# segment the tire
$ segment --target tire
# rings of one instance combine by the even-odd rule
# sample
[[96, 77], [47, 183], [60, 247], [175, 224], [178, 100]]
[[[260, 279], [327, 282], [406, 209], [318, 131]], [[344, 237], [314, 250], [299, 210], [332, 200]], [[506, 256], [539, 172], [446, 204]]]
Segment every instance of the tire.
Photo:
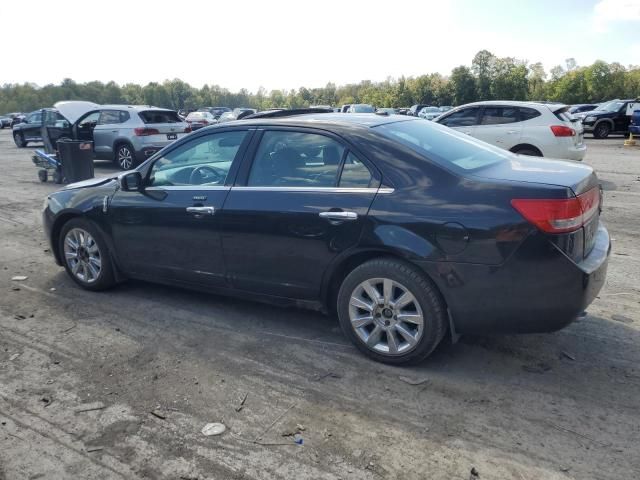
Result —
[[26, 147], [27, 143], [24, 138], [23, 134], [19, 132], [13, 134], [14, 141], [16, 145], [18, 148], [22, 148]]
[[529, 148], [524, 147], [526, 148], [521, 148], [514, 151], [513, 153], [521, 155], [533, 156], [542, 157], [542, 155], [539, 151]]
[[62, 184], [63, 182], [63, 178], [61, 173], [57, 170], [55, 171], [54, 171], [52, 175], [52, 179], [55, 184]]
[[123, 143], [118, 145], [115, 151], [114, 156], [114, 163], [122, 170], [129, 170], [135, 167], [136, 163], [135, 156], [135, 151], [131, 145], [127, 143]]
[[[87, 290], [96, 291], [104, 290], [113, 287], [116, 283], [108, 247], [100, 231], [91, 221], [81, 218], [73, 218], [63, 225], [58, 241], [60, 257], [68, 274], [78, 285]], [[76, 257], [72, 257], [75, 252]]]
[[611, 127], [609, 123], [607, 122], [601, 122], [594, 127], [593, 134], [594, 138], [600, 139], [604, 139], [608, 137], [611, 131]]
[[[435, 286], [425, 275], [412, 265], [392, 258], [382, 258], [369, 261], [354, 269], [343, 281], [337, 297], [337, 309], [339, 321], [344, 334], [354, 343], [359, 350], [374, 360], [393, 365], [412, 363], [418, 363], [430, 355], [442, 339], [446, 331], [446, 309], [443, 299]], [[405, 299], [402, 306], [394, 307], [401, 298]], [[377, 296], [378, 302], [373, 302], [373, 296]]]
[[44, 183], [47, 182], [48, 178], [48, 174], [47, 170], [43, 169], [39, 169], [41, 170], [38, 170], [38, 177], [40, 181]]

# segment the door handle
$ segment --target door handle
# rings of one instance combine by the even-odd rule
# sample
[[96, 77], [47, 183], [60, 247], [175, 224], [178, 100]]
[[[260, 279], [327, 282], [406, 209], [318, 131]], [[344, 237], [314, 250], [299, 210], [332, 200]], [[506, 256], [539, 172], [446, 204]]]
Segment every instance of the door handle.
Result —
[[194, 216], [198, 217], [202, 217], [204, 215], [214, 215], [216, 209], [212, 206], [195, 206], [193, 207], [187, 207], [186, 209], [187, 213], [194, 214]]
[[320, 212], [319, 215], [322, 218], [333, 221], [352, 221], [357, 220], [358, 216], [357, 212], [349, 211], [328, 211], [324, 212]]

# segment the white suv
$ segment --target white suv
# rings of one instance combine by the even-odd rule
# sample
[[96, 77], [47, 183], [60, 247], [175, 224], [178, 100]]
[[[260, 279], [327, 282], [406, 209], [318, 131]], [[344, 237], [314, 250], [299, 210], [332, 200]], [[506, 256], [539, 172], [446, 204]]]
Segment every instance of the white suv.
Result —
[[571, 116], [568, 111], [569, 107], [561, 104], [546, 104], [531, 102], [509, 101], [483, 101], [460, 106], [441, 115], [435, 121], [481, 140], [512, 152], [520, 154], [582, 161], [586, 153], [586, 146], [583, 139], [583, 128], [581, 122]]

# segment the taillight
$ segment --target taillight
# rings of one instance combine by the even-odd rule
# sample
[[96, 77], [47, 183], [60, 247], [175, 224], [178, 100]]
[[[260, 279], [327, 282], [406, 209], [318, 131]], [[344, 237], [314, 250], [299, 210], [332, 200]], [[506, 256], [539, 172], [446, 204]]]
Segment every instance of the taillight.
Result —
[[600, 191], [598, 186], [576, 197], [568, 199], [511, 199], [512, 206], [527, 220], [543, 231], [549, 233], [565, 233], [577, 230], [589, 221], [598, 212], [600, 203]]
[[567, 126], [561, 125], [554, 125], [550, 127], [553, 133], [556, 137], [572, 137], [576, 135], [576, 131], [574, 129]]
[[136, 128], [135, 127], [134, 132], [136, 136], [144, 136], [155, 135], [160, 133], [159, 130], [152, 128]]
[[190, 133], [192, 130], [193, 129], [189, 126], [188, 126], [184, 129], [184, 133]]

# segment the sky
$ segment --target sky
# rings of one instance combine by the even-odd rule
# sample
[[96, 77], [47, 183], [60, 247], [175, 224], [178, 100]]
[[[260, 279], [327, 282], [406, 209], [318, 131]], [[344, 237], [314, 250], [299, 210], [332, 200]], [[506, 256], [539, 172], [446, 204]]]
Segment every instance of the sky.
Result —
[[5, 39], [0, 50], [0, 84], [30, 82], [41, 86], [71, 78], [80, 83], [94, 80], [144, 84], [178, 77], [196, 87], [215, 84], [236, 91], [242, 88], [290, 89], [359, 82], [366, 79], [373, 81], [438, 72], [446, 76], [457, 65], [469, 65], [476, 52], [484, 48], [496, 55], [543, 63], [547, 71], [573, 57], [579, 65], [588, 65], [597, 59], [629, 65], [640, 65], [640, 0], [239, 0], [139, 1], [34, 0], [20, 1], [0, 0], [0, 38]]

